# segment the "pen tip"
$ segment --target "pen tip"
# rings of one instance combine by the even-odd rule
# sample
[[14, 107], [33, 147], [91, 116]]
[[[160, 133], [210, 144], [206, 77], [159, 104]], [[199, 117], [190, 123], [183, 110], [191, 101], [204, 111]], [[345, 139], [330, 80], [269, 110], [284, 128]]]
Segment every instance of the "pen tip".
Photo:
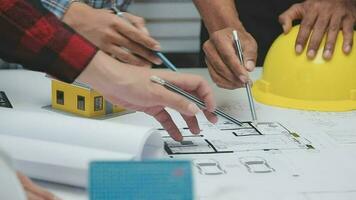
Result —
[[233, 30], [233, 34], [234, 40], [238, 40], [238, 35], [236, 30]]
[[152, 82], [157, 83], [161, 85], [164, 85], [165, 83], [165, 81], [157, 76], [151, 76], [150, 79]]

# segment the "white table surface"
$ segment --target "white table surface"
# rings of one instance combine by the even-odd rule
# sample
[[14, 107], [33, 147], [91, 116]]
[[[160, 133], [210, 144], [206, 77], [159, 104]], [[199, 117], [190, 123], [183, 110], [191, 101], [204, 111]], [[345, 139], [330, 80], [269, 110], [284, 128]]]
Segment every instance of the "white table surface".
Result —
[[[45, 105], [50, 105], [50, 80], [44, 77], [44, 74], [22, 70], [2, 70], [0, 73], [0, 91], [4, 88], [11, 102], [17, 109], [26, 110], [37, 110]], [[209, 81], [213, 87], [216, 98], [219, 106], [229, 105], [231, 108], [231, 102], [242, 101], [244, 106], [248, 105], [246, 96], [244, 89], [232, 90], [224, 90], [216, 87], [211, 80], [206, 69], [184, 69], [180, 70], [183, 72], [201, 75]], [[342, 119], [347, 118], [352, 120], [356, 120], [356, 112], [336, 113], [336, 114], [299, 111], [290, 111], [299, 116], [305, 117], [307, 123], [302, 125], [308, 126], [308, 122], [316, 124], [320, 124], [321, 127], [328, 128], [327, 122], [334, 126], [333, 119]], [[53, 192], [63, 199], [69, 200], [74, 199], [78, 200], [87, 199], [86, 190], [74, 187], [40, 181], [36, 182]], [[256, 104], [257, 108], [267, 108], [274, 112], [261, 113], [260, 117], [263, 119], [282, 120], [288, 122], [288, 119], [284, 119], [285, 109], [268, 107], [257, 102]], [[132, 123], [140, 125], [151, 125], [155, 122], [149, 117], [142, 121], [132, 120], [132, 118], [138, 117], [143, 117], [143, 114], [137, 113], [129, 115], [106, 119], [110, 121], [118, 121], [126, 123]], [[356, 143], [348, 145], [334, 145], [336, 146], [351, 150], [356, 153]], [[251, 74], [251, 78], [255, 80], [260, 76], [262, 69], [258, 68]], [[241, 112], [236, 114], [241, 120], [248, 120], [250, 116]], [[356, 123], [349, 123], [347, 126], [348, 130], [356, 130]], [[298, 128], [298, 125], [294, 125], [293, 123], [288, 123], [294, 128]], [[283, 113], [279, 117], [276, 113]], [[324, 120], [318, 121], [319, 118]]]

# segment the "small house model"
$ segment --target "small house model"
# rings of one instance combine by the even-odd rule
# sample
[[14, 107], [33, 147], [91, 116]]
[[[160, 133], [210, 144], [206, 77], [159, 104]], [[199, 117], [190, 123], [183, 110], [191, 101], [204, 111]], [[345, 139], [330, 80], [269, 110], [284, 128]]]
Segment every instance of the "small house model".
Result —
[[58, 109], [64, 111], [76, 114], [87, 117], [97, 117], [120, 112], [125, 111], [125, 109], [119, 106], [112, 104], [104, 99], [102, 95], [92, 89], [88, 86], [84, 84], [76, 82], [72, 84], [69, 84], [58, 80], [52, 79], [52, 108]]

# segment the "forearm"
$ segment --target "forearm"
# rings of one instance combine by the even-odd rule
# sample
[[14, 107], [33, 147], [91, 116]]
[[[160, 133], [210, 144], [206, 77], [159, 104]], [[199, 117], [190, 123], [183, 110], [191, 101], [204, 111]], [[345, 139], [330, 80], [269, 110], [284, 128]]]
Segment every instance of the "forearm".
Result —
[[243, 28], [241, 23], [238, 17], [234, 0], [194, 0], [194, 2], [201, 15], [205, 25], [207, 28], [209, 33], [212, 33], [218, 30], [228, 27]]
[[7, 61], [19, 63], [32, 70], [45, 72], [62, 80], [68, 82], [72, 82], [85, 68], [91, 60], [97, 51], [96, 47], [79, 35], [75, 33], [72, 29], [56, 19], [54, 15], [50, 14], [38, 1], [32, 0], [9, 0], [4, 3], [0, 3], [0, 57]]

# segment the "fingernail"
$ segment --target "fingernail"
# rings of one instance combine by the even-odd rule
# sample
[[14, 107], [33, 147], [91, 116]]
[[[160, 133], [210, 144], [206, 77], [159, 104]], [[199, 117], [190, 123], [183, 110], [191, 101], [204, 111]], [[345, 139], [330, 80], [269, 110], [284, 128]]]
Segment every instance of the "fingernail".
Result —
[[175, 141], [182, 142], [183, 141], [183, 137], [180, 135], [178, 135], [173, 138]]
[[215, 124], [218, 122], [218, 118], [219, 117], [216, 116], [212, 117], [211, 121], [214, 125]]
[[325, 50], [323, 54], [324, 59], [330, 59], [331, 57], [331, 51], [329, 50]]
[[344, 48], [343, 48], [345, 53], [349, 53], [351, 50], [351, 45], [345, 45]]
[[198, 128], [196, 129], [194, 129], [192, 133], [196, 135], [200, 133], [200, 129]]
[[239, 78], [242, 83], [247, 83], [248, 79], [245, 75], [240, 75]]
[[188, 108], [189, 112], [193, 113], [194, 115], [198, 113], [199, 111], [199, 109], [197, 105], [193, 103], [192, 103], [190, 104], [189, 104]]
[[253, 71], [255, 67], [255, 63], [254, 62], [249, 60], [248, 62], [247, 60], [246, 67], [248, 71]]
[[162, 50], [161, 49], [161, 47], [158, 43], [157, 45], [153, 46], [153, 50], [158, 51]]
[[159, 65], [163, 64], [162, 63], [162, 60], [158, 58], [154, 58], [154, 64]]
[[303, 49], [302, 45], [298, 44], [297, 44], [295, 48], [295, 49], [298, 54], [302, 53]]
[[316, 53], [315, 50], [312, 49], [308, 51], [307, 56], [310, 58], [314, 58]]
[[287, 32], [286, 30], [287, 30], [286, 24], [283, 23], [282, 26], [284, 34], [288, 33]]

